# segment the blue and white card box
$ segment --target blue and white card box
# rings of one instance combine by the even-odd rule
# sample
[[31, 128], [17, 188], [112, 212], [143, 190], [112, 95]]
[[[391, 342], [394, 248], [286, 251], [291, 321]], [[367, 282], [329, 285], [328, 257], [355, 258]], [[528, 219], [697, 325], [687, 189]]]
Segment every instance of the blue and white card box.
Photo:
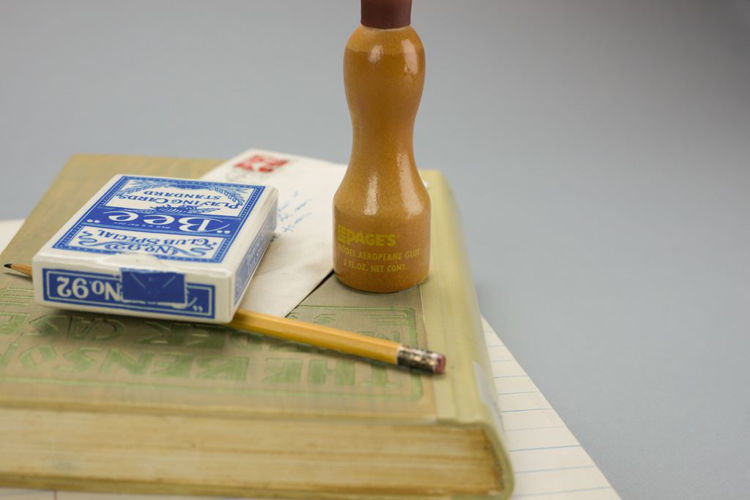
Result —
[[32, 263], [36, 302], [55, 307], [138, 316], [222, 323], [231, 321], [246, 288], [272, 238], [276, 224], [277, 192], [274, 187], [171, 178], [117, 175], [109, 182], [46, 243], [33, 258]]

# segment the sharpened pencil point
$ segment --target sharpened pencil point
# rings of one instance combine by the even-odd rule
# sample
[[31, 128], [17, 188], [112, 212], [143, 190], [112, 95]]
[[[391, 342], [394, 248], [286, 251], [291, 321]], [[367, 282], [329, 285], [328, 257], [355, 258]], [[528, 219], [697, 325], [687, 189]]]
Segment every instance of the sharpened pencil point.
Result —
[[28, 277], [32, 277], [32, 266], [26, 264], [7, 263], [3, 264], [5, 268]]

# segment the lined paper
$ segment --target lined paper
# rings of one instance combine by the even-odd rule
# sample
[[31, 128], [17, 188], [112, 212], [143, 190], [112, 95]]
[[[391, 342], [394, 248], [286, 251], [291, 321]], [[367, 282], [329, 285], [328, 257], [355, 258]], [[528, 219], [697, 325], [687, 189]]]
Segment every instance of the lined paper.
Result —
[[482, 318], [483, 326], [497, 392], [497, 398], [504, 430], [505, 441], [515, 473], [515, 489], [513, 499], [525, 498], [559, 500], [619, 499], [618, 495], [578, 441], [485, 319]]

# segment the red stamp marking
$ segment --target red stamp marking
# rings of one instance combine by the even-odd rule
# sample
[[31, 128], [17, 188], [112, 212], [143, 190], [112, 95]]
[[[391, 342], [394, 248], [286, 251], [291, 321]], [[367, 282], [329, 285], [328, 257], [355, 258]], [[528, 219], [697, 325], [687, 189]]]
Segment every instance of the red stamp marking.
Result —
[[260, 155], [256, 154], [234, 165], [235, 168], [240, 168], [246, 170], [267, 173], [273, 172], [276, 169], [288, 163], [288, 160], [274, 157], [267, 155]]

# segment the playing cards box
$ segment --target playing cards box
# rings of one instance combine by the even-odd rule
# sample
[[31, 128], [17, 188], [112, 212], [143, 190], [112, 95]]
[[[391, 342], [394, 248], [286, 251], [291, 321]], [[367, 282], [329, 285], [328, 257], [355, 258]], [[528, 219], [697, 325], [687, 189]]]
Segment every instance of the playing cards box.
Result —
[[32, 261], [36, 301], [53, 307], [149, 317], [223, 323], [231, 320], [255, 270], [272, 238], [276, 223], [277, 192], [274, 187], [170, 178], [117, 175], [90, 200], [41, 248]]

